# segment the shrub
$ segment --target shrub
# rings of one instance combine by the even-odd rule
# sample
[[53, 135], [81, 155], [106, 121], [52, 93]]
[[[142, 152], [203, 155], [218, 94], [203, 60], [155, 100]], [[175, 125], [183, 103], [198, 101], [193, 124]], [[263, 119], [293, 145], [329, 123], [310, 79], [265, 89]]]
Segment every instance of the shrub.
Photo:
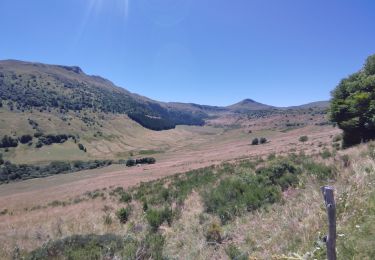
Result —
[[228, 256], [231, 260], [245, 260], [249, 259], [249, 257], [247, 253], [244, 253], [239, 250], [234, 244], [230, 244], [225, 250]]
[[41, 148], [43, 145], [44, 144], [40, 141], [38, 141], [35, 146], [37, 148]]
[[84, 145], [80, 143], [78, 145], [79, 150], [81, 150], [85, 152], [87, 151]]
[[146, 218], [150, 226], [153, 231], [157, 231], [160, 225], [164, 222], [163, 215], [162, 211], [154, 209], [149, 209], [146, 213]]
[[221, 243], [222, 241], [222, 230], [220, 224], [216, 222], [213, 222], [209, 227], [206, 233], [206, 238], [207, 242], [212, 243]]
[[261, 137], [259, 141], [261, 145], [262, 144], [265, 144], [267, 141], [267, 139], [263, 137]]
[[269, 183], [263, 176], [255, 176], [252, 174], [245, 174], [238, 176], [233, 176], [228, 178], [222, 179], [216, 187], [206, 190], [202, 197], [204, 201], [206, 212], [215, 214], [220, 217], [223, 224], [227, 223], [229, 221], [235, 216], [241, 215], [245, 211], [255, 210], [268, 203], [273, 203], [279, 200], [281, 195], [280, 193], [280, 189]]
[[22, 144], [25, 144], [31, 141], [33, 138], [31, 135], [22, 135], [19, 139]]
[[160, 225], [165, 221], [169, 224], [167, 225], [171, 225], [173, 218], [173, 214], [172, 209], [168, 208], [170, 207], [165, 206], [164, 209], [149, 209], [146, 213], [146, 218], [150, 226], [153, 231], [157, 231]]
[[323, 150], [320, 154], [323, 159], [327, 159], [331, 157], [332, 155], [332, 154], [329, 150], [325, 148], [324, 150], [323, 148]]
[[156, 259], [158, 260], [165, 259], [163, 256], [163, 248], [165, 243], [165, 239], [161, 234], [155, 233], [148, 233], [145, 238], [144, 244], [145, 246], [146, 251], [145, 256], [143, 259]]
[[126, 166], [129, 167], [131, 167], [136, 165], [136, 161], [132, 159], [130, 159], [126, 162]]
[[105, 225], [111, 225], [112, 223], [112, 217], [108, 214], [107, 214], [103, 217], [103, 221]]
[[255, 138], [253, 139], [251, 144], [254, 145], [258, 145], [259, 143], [259, 139], [257, 138]]
[[126, 203], [131, 202], [132, 198], [131, 194], [127, 192], [125, 192], [125, 191], [121, 193], [120, 202]]
[[17, 147], [18, 145], [18, 139], [10, 137], [10, 136], [5, 135], [0, 141], [0, 148], [2, 148]]
[[258, 169], [257, 173], [269, 179], [273, 185], [277, 185], [281, 187], [282, 190], [285, 190], [291, 186], [295, 186], [299, 183], [299, 179], [297, 175], [301, 172], [294, 164], [289, 161], [284, 159], [281, 159], [271, 162], [267, 167]]
[[332, 141], [334, 142], [338, 142], [342, 140], [342, 134], [339, 134], [334, 136]]
[[164, 210], [162, 212], [162, 216], [163, 220], [167, 222], [169, 226], [171, 226], [173, 219], [173, 212], [171, 208], [167, 206], [165, 206]]
[[42, 135], [43, 137], [43, 133], [41, 132], [36, 132], [35, 134], [34, 132], [34, 137], [37, 138], [41, 137]]
[[305, 142], [309, 141], [308, 140], [308, 137], [306, 136], [301, 136], [300, 138], [299, 136], [299, 141], [304, 143]]
[[134, 166], [138, 164], [154, 164], [156, 162], [155, 158], [151, 157], [146, 157], [133, 160], [135, 159], [130, 159], [126, 162], [126, 166], [130, 167]]
[[3, 156], [0, 152], [0, 165], [4, 164]]
[[116, 213], [116, 215], [120, 221], [120, 223], [124, 224], [125, 223], [127, 222], [131, 213], [131, 209], [132, 210], [130, 206], [127, 206], [129, 207], [119, 209]]
[[[58, 240], [48, 242], [41, 247], [31, 252], [25, 259], [81, 259], [85, 260], [94, 259], [106, 259], [110, 256], [121, 255], [125, 252], [128, 252], [124, 259], [134, 259], [135, 252], [137, 249], [137, 245], [136, 241], [129, 239], [124, 240], [123, 237], [110, 234], [103, 235], [75, 235]], [[133, 250], [125, 250], [131, 248], [129, 247], [133, 247]]]
[[324, 164], [315, 162], [308, 160], [303, 162], [303, 167], [305, 172], [306, 170], [307, 174], [310, 174], [315, 176], [320, 180], [325, 180], [332, 179], [336, 176], [336, 172], [334, 168], [332, 166], [328, 166]]
[[341, 156], [341, 159], [343, 163], [343, 165], [345, 168], [349, 167], [351, 162], [350, 163], [350, 159], [349, 155], [345, 154], [346, 155]]
[[148, 209], [148, 204], [146, 200], [144, 200], [142, 206], [144, 212], [146, 212]]

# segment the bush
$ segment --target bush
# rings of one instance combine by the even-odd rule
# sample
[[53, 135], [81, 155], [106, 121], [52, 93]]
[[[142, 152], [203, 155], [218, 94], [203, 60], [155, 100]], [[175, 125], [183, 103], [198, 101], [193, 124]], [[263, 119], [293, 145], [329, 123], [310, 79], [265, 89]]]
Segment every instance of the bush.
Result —
[[132, 159], [130, 159], [126, 162], [126, 166], [129, 167], [131, 167], [136, 165], [136, 161]]
[[126, 166], [130, 167], [134, 166], [138, 164], [154, 164], [156, 162], [155, 158], [151, 157], [146, 157], [133, 160], [135, 159], [130, 159], [126, 162]]
[[41, 148], [43, 145], [44, 144], [40, 141], [38, 141], [35, 145], [36, 148]]
[[10, 137], [10, 136], [5, 135], [0, 141], [0, 148], [2, 148], [17, 147], [18, 145], [18, 139]]
[[42, 135], [43, 137], [43, 133], [41, 132], [36, 132], [35, 134], [34, 132], [34, 137], [37, 138], [41, 137]]
[[287, 188], [295, 186], [299, 183], [299, 179], [297, 175], [300, 174], [300, 170], [294, 164], [289, 161], [284, 159], [280, 159], [272, 162], [267, 167], [258, 169], [257, 174], [267, 177], [272, 184], [280, 186], [282, 190], [286, 190]]
[[79, 150], [81, 150], [85, 152], [87, 151], [84, 145], [80, 143], [78, 145]]
[[331, 120], [335, 123], [344, 131], [343, 136], [343, 147], [345, 148], [359, 143], [363, 141], [368, 141], [375, 138], [375, 72], [372, 65], [375, 63], [375, 55], [368, 57], [363, 69], [342, 80], [336, 88], [332, 92], [332, 96], [330, 110], [330, 114]]
[[222, 241], [222, 230], [220, 224], [216, 222], [213, 222], [209, 227], [206, 233], [206, 238], [207, 242], [212, 243], [221, 243]]
[[299, 141], [304, 143], [305, 142], [309, 141], [308, 140], [308, 137], [306, 136], [301, 136], [300, 138], [299, 136]]
[[263, 137], [261, 137], [259, 141], [261, 145], [262, 144], [265, 144], [267, 141], [267, 139]]
[[320, 180], [324, 180], [333, 179], [336, 175], [335, 169], [331, 166], [328, 166], [324, 164], [311, 161], [308, 160], [303, 162], [303, 167], [305, 172], [306, 170], [307, 174], [310, 174], [315, 176]]
[[334, 136], [332, 141], [334, 142], [338, 142], [342, 140], [342, 134], [339, 134]]
[[153, 231], [157, 231], [159, 227], [164, 221], [162, 211], [153, 209], [149, 209], [146, 213], [146, 218], [150, 226]]
[[244, 253], [239, 250], [234, 244], [230, 244], [225, 250], [227, 254], [231, 260], [245, 260], [249, 259], [248, 253]]
[[127, 222], [131, 213], [131, 209], [132, 210], [130, 206], [127, 206], [129, 207], [119, 209], [116, 213], [116, 215], [120, 221], [120, 223], [124, 224], [125, 223]]
[[167, 225], [171, 225], [173, 218], [173, 214], [172, 209], [168, 208], [170, 207], [165, 206], [164, 209], [151, 209], [147, 210], [146, 214], [146, 218], [150, 226], [153, 231], [157, 231], [159, 227], [162, 223], [166, 221], [169, 224]]
[[341, 159], [343, 163], [343, 165], [345, 168], [349, 167], [351, 163], [349, 155], [345, 154], [346, 155], [341, 156]]
[[[121, 255], [125, 252], [129, 254], [124, 259], [134, 259], [135, 252], [137, 249], [137, 242], [133, 240], [129, 239], [124, 240], [123, 237], [110, 234], [106, 234], [104, 235], [75, 235], [59, 240], [48, 242], [41, 247], [31, 252], [25, 259], [81, 259], [85, 260], [96, 259], [107, 259], [108, 256]], [[125, 250], [131, 248], [135, 248], [132, 250]]]
[[144, 244], [145, 244], [146, 251], [145, 256], [143, 259], [155, 259], [157, 260], [166, 259], [163, 255], [163, 248], [165, 243], [165, 239], [161, 234], [155, 233], [148, 233], [145, 238]]
[[273, 203], [279, 200], [281, 196], [280, 189], [270, 183], [262, 176], [255, 176], [252, 174], [244, 174], [240, 176], [235, 176], [224, 179], [219, 182], [218, 186], [206, 191], [203, 195], [204, 204], [207, 212], [215, 214], [220, 217], [223, 224], [227, 223], [229, 221], [235, 216], [241, 215], [245, 211], [251, 211], [259, 208], [268, 203]]
[[254, 145], [258, 145], [259, 143], [259, 139], [257, 138], [255, 138], [253, 139], [251, 144]]
[[127, 203], [131, 202], [132, 198], [131, 194], [127, 192], [125, 192], [125, 191], [121, 193], [120, 202]]
[[0, 152], [0, 165], [4, 164], [3, 156]]
[[32, 142], [33, 137], [30, 135], [22, 135], [19, 139], [22, 144], [25, 144], [30, 142], [31, 140]]
[[109, 216], [108, 212], [104, 217], [103, 215], [103, 220], [104, 224], [108, 226], [112, 224], [112, 218], [110, 214]]
[[323, 150], [320, 154], [323, 159], [327, 159], [331, 157], [332, 155], [332, 154], [329, 150], [325, 148], [324, 150], [323, 148]]

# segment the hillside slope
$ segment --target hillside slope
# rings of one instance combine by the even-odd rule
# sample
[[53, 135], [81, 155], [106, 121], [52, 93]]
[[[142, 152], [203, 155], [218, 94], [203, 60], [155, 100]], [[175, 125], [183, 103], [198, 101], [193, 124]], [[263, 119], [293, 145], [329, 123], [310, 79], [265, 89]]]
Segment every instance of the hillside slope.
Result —
[[85, 74], [79, 67], [73, 66], [72, 67], [55, 65], [49, 65], [38, 63], [34, 63], [11, 60], [0, 61], [0, 98], [5, 101], [11, 110], [18, 110], [22, 111], [36, 109], [49, 112], [53, 109], [58, 110], [62, 113], [69, 111], [85, 111], [126, 114], [132, 119], [147, 128], [154, 130], [161, 130], [170, 129], [180, 124], [189, 125], [201, 125], [204, 123], [203, 119], [206, 115], [199, 111], [187, 111], [173, 107], [168, 107], [164, 104], [132, 93], [122, 88], [116, 86], [111, 82], [98, 76], [90, 76]]

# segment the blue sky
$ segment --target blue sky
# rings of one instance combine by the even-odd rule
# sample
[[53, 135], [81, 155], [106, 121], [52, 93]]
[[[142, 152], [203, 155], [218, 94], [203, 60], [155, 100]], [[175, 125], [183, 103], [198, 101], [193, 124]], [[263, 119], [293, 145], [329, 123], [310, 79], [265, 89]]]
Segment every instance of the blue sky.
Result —
[[88, 74], [100, 75], [129, 90], [162, 101], [176, 101], [215, 105], [229, 105], [248, 97], [267, 104], [279, 106], [296, 105], [318, 100], [327, 100], [340, 79], [359, 69], [368, 55], [375, 53], [375, 0], [237, 0], [231, 1], [215, 0], [48, 0], [0, 0], [0, 59], [16, 59], [54, 64], [78, 65]]

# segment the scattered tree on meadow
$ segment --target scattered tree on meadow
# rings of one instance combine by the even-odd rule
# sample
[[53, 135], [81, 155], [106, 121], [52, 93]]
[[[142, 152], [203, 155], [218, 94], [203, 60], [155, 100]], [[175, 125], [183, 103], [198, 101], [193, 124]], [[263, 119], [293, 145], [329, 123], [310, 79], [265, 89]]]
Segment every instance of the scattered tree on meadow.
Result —
[[22, 135], [19, 139], [22, 144], [25, 144], [31, 141], [33, 138], [31, 135]]
[[259, 143], [259, 139], [258, 138], [254, 138], [252, 141], [252, 145], [258, 145]]
[[362, 70], [349, 76], [349, 77], [342, 80], [336, 88], [332, 92], [332, 97], [330, 111], [331, 120], [336, 123], [343, 131], [343, 147], [347, 147], [367, 140], [375, 139], [375, 55], [368, 57]]
[[306, 136], [301, 136], [300, 138], [299, 136], [299, 141], [304, 143], [304, 142], [308, 141], [308, 137]]

